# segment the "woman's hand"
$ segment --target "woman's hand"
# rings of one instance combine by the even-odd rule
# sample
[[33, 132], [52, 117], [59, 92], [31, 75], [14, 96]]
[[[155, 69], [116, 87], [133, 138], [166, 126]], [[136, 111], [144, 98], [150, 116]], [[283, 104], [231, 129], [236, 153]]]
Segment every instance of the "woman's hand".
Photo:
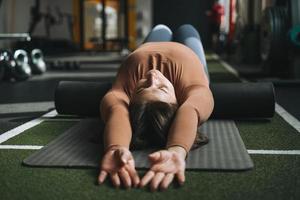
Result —
[[185, 160], [186, 152], [182, 147], [176, 146], [177, 147], [172, 147], [167, 150], [163, 150], [155, 152], [149, 155], [150, 160], [152, 165], [150, 169], [141, 180], [140, 185], [142, 187], [146, 185], [151, 181], [150, 187], [153, 192], [160, 186], [161, 189], [167, 189], [169, 185], [173, 180], [175, 175], [180, 185], [184, 184], [185, 178]]
[[103, 183], [109, 173], [112, 182], [115, 187], [120, 187], [121, 183], [122, 182], [126, 188], [130, 188], [132, 185], [135, 187], [139, 184], [140, 180], [138, 175], [135, 169], [135, 165], [133, 157], [131, 153], [127, 148], [123, 147], [115, 147], [110, 149], [105, 153], [100, 166], [100, 173], [98, 177], [98, 183], [101, 184]]

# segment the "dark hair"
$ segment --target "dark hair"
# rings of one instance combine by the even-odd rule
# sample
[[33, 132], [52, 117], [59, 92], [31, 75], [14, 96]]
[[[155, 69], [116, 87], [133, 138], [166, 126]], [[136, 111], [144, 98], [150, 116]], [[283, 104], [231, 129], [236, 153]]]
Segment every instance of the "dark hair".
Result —
[[129, 109], [131, 125], [133, 133], [132, 136], [131, 148], [136, 149], [140, 149], [150, 147], [161, 147], [165, 145], [167, 141], [167, 137], [168, 131], [175, 115], [176, 111], [178, 107], [177, 104], [172, 104], [164, 102], [158, 101], [153, 101], [149, 102], [137, 103], [134, 102], [129, 105]]
[[[140, 103], [132, 102], [129, 106], [130, 121], [133, 133], [130, 148], [133, 149], [141, 149], [149, 147], [163, 147], [167, 144], [168, 132], [176, 113], [178, 105], [159, 101], [152, 101], [150, 102], [146, 102]], [[199, 147], [199, 146], [208, 142], [208, 138], [202, 134], [198, 133], [195, 139], [195, 142], [192, 149]]]

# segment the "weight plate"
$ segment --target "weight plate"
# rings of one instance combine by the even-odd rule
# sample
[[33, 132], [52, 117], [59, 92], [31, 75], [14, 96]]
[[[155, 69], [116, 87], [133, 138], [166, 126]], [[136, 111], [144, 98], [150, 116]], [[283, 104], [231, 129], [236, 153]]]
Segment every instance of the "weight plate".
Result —
[[260, 52], [262, 60], [285, 60], [287, 57], [287, 51], [282, 51], [287, 48], [287, 43], [286, 36], [288, 29], [288, 24], [287, 13], [284, 7], [269, 7], [264, 10], [262, 19], [261, 24], [261, 31], [260, 35], [261, 41], [261, 47]]
[[300, 25], [296, 25], [298, 26], [294, 26], [291, 30], [290, 29], [289, 36], [291, 43], [297, 47], [300, 47]]

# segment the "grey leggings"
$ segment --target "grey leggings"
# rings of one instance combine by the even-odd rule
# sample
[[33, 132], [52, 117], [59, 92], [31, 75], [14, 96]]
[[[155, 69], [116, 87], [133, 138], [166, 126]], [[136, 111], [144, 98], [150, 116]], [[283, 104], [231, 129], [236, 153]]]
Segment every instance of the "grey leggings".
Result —
[[188, 24], [181, 25], [175, 32], [174, 35], [168, 26], [160, 24], [154, 27], [147, 36], [144, 42], [144, 43], [149, 42], [155, 42], [172, 41], [184, 44], [185, 45], [194, 51], [199, 58], [201, 62], [204, 66], [204, 68], [208, 78], [209, 80], [209, 74], [207, 69], [207, 65], [204, 52], [202, 43], [198, 32], [192, 25]]

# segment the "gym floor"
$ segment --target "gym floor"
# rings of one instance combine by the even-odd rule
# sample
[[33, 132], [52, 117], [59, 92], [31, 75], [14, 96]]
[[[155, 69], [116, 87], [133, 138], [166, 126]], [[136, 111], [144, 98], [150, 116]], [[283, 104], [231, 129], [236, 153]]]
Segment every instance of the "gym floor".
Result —
[[[83, 65], [79, 71], [49, 71], [43, 75], [34, 77], [27, 81], [14, 83], [4, 82], [0, 83], [0, 158], [1, 162], [0, 171], [0, 189], [1, 199], [132, 199], [223, 199], [300, 199], [300, 129], [297, 111], [292, 112], [296, 103], [290, 105], [284, 99], [291, 98], [286, 90], [276, 88], [278, 102], [275, 116], [268, 120], [236, 120], [237, 127], [255, 165], [254, 169], [240, 172], [228, 171], [186, 171], [186, 182], [184, 186], [180, 187], [175, 184], [171, 185], [167, 191], [151, 193], [148, 188], [140, 189], [115, 189], [108, 180], [103, 186], [97, 186], [96, 179], [99, 169], [89, 168], [33, 168], [22, 165], [22, 160], [48, 143], [80, 120], [76, 116], [44, 115], [54, 109], [53, 97], [55, 88], [59, 80], [71, 80], [104, 81], [112, 80], [120, 63], [107, 63]], [[212, 54], [207, 54], [208, 66], [212, 82], [235, 82], [240, 81], [236, 73], [228, 64]], [[145, 171], [138, 171], [142, 176]], [[295, 99], [299, 99], [296, 94]], [[296, 109], [300, 109], [299, 105]]]

